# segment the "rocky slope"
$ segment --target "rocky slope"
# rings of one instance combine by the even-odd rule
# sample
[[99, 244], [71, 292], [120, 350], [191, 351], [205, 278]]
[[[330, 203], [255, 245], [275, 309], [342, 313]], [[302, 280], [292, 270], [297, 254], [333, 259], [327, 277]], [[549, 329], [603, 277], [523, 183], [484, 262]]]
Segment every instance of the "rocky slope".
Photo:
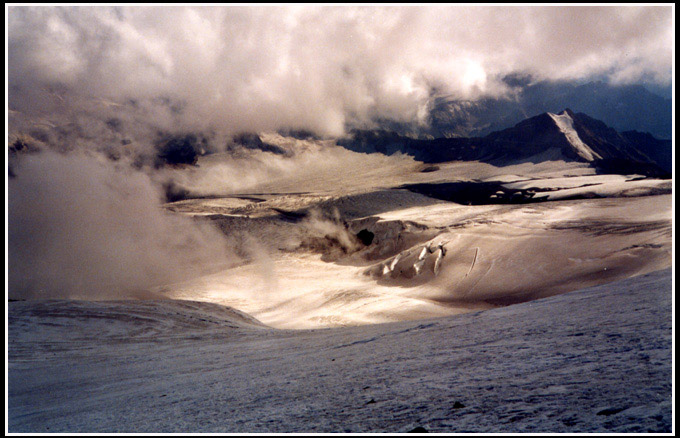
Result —
[[620, 133], [588, 115], [566, 109], [557, 114], [545, 113], [524, 120], [512, 127], [491, 133], [484, 137], [462, 138], [440, 138], [429, 140], [419, 140], [401, 136], [393, 132], [383, 131], [354, 131], [350, 137], [337, 141], [341, 145], [352, 150], [362, 152], [380, 152], [389, 155], [398, 152], [410, 154], [416, 159], [428, 163], [436, 163], [457, 160], [469, 161], [476, 160], [492, 163], [496, 165], [505, 165], [525, 161], [537, 162], [554, 160], [587, 162], [604, 173], [640, 174], [657, 177], [670, 177], [671, 167], [671, 142], [657, 139], [650, 135], [633, 131]]

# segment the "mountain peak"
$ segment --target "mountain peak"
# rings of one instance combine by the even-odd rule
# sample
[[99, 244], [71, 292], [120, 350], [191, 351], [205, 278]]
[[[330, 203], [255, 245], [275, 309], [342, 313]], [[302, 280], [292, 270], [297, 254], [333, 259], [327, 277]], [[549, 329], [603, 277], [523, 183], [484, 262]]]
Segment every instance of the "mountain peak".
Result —
[[628, 174], [635, 173], [666, 178], [672, 169], [671, 146], [670, 141], [658, 140], [651, 135], [632, 131], [620, 133], [606, 124], [583, 113], [575, 113], [568, 107], [557, 114], [545, 112], [519, 122], [515, 126], [491, 133], [483, 137], [468, 137], [425, 139], [415, 139], [404, 137], [392, 132], [357, 132], [351, 138], [341, 139], [337, 144], [359, 152], [378, 152], [390, 155], [399, 151], [413, 155], [416, 160], [432, 163], [460, 160], [476, 160], [503, 165], [525, 161], [537, 162], [547, 160], [577, 161], [587, 163], [603, 172]]
[[567, 141], [575, 153], [581, 158], [586, 161], [591, 162], [596, 159], [602, 159], [600, 155], [593, 151], [591, 147], [586, 144], [580, 137], [576, 129], [575, 130], [574, 114], [571, 110], [567, 108], [559, 114], [548, 113], [564, 136], [566, 137]]

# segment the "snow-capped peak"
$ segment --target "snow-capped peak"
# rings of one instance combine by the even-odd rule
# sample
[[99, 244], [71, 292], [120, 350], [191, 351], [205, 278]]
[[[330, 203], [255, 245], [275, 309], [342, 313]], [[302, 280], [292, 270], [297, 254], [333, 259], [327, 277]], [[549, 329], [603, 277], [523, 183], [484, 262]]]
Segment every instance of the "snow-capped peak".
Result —
[[601, 159], [602, 157], [591, 149], [588, 145], [583, 142], [574, 128], [573, 124], [573, 120], [566, 110], [559, 114], [555, 114], [548, 112], [548, 115], [553, 119], [560, 130], [565, 136], [576, 152], [579, 156], [588, 161], [592, 161], [596, 159]]

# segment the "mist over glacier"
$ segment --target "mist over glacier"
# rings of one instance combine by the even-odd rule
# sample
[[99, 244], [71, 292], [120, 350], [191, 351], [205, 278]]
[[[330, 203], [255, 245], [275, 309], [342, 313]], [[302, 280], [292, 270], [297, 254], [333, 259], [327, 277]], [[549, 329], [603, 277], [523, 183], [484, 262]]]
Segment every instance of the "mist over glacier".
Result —
[[163, 196], [147, 176], [124, 165], [114, 166], [107, 160], [75, 154], [65, 155], [46, 152], [22, 160], [17, 176], [8, 181], [8, 210], [9, 292], [10, 298], [57, 298], [106, 299], [147, 297], [150, 286], [174, 281], [227, 266], [238, 259], [219, 232], [207, 224], [199, 224], [181, 217], [172, 216], [158, 208]]
[[647, 6], [362, 6], [358, 5], [180, 6], [7, 6], [6, 133], [6, 433], [178, 432], [182, 433], [553, 432], [669, 432], [674, 428], [672, 335], [674, 235], [674, 5]]

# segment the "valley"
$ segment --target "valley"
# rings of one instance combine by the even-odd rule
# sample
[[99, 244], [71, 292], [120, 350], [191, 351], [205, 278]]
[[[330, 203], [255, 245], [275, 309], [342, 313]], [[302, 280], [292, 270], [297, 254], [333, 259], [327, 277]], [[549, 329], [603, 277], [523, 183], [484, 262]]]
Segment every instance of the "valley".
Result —
[[[253, 185], [239, 192], [217, 194], [167, 203], [166, 210], [216, 224], [249, 262], [209, 276], [156, 289], [170, 298], [213, 302], [238, 308], [273, 326], [283, 328], [311, 328], [387, 322], [457, 314], [537, 299], [670, 267], [671, 241], [671, 181], [622, 175], [600, 175], [586, 163], [562, 161], [525, 162], [501, 167], [479, 162], [440, 162], [437, 170], [422, 172], [423, 166], [407, 156], [366, 155], [308, 142], [299, 160], [311, 163], [293, 175], [280, 174], [267, 183]], [[230, 160], [211, 155], [184, 183], [190, 192], [200, 192], [201, 183]], [[318, 164], [328, 154], [343, 154], [342, 165]], [[284, 139], [269, 138], [269, 142], [285, 148]], [[358, 238], [362, 232], [371, 237], [367, 242]]]
[[675, 178], [675, 5], [545, 5], [183, 4], [41, 5], [9, 4], [5, 6], [6, 40], [5, 434], [451, 434], [673, 434], [675, 430], [674, 308]]

